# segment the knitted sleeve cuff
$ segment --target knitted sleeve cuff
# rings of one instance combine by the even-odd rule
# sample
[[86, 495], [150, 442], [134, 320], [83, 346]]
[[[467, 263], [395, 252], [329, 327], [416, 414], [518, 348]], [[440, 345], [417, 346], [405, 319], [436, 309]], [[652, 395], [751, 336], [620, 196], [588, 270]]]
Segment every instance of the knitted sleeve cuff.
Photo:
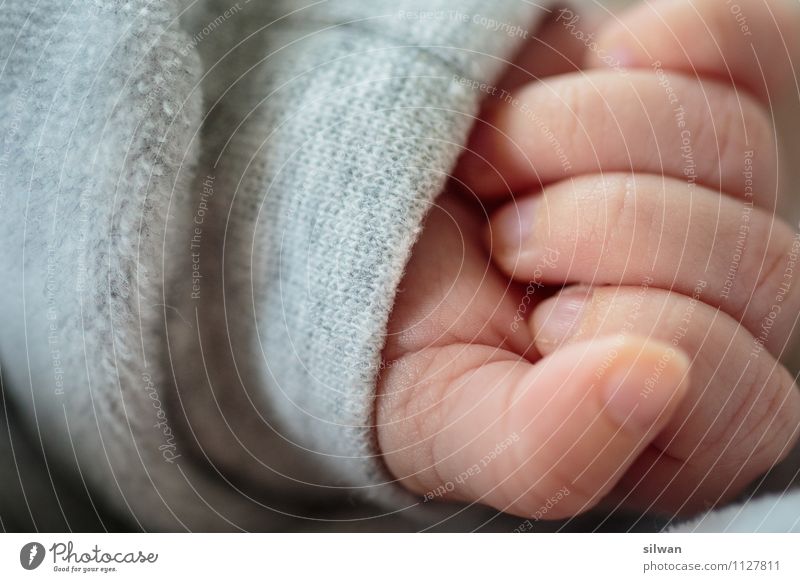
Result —
[[490, 86], [543, 10], [517, 0], [492, 2], [490, 15], [485, 1], [399, 2], [364, 2], [347, 2], [345, 15], [338, 7], [315, 12], [312, 21], [323, 22], [282, 65], [287, 68], [275, 77], [276, 95], [271, 107], [281, 111], [268, 145], [270, 170], [257, 243], [262, 286], [255, 294], [267, 375], [282, 422], [294, 439], [312, 450], [324, 472], [364, 494], [401, 507], [414, 502], [393, 483], [378, 455], [373, 424], [375, 390], [388, 316], [409, 255], [430, 204], [441, 191], [462, 148], [484, 93], [479, 88]]

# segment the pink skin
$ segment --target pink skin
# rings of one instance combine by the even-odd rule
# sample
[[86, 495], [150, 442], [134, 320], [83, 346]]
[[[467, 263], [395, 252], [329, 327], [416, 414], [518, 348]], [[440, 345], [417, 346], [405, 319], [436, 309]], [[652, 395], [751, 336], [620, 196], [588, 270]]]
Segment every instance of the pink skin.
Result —
[[[641, 6], [605, 24], [598, 34], [600, 49], [626, 58], [627, 75], [610, 69], [554, 21], [517, 60], [529, 78], [512, 69], [502, 84], [513, 89], [518, 104], [488, 103], [455, 175], [462, 185], [439, 199], [415, 248], [391, 318], [377, 408], [378, 440], [390, 471], [410, 490], [422, 496], [483, 503], [525, 517], [535, 516], [547, 501], [557, 498], [545, 518], [575, 516], [603, 500], [643, 510], [688, 514], [726, 500], [785, 456], [799, 435], [800, 399], [790, 374], [777, 362], [791, 339], [800, 305], [800, 284], [784, 284], [795, 242], [793, 230], [772, 214], [779, 200], [778, 161], [769, 107], [797, 114], [797, 96], [786, 86], [793, 73], [789, 57], [800, 54], [786, 39], [798, 39], [788, 0], [740, 0], [749, 24], [748, 44], [724, 2], [662, 0]], [[687, 186], [682, 130], [691, 135], [694, 186]], [[679, 128], [669, 94], [677, 94], [685, 113]], [[758, 76], [750, 42], [763, 58]], [[544, 137], [541, 119], [562, 147]], [[742, 177], [746, 157], [753, 181]], [[593, 70], [577, 72], [576, 61]], [[499, 208], [489, 219], [486, 205]], [[743, 219], [748, 235], [740, 240]]]

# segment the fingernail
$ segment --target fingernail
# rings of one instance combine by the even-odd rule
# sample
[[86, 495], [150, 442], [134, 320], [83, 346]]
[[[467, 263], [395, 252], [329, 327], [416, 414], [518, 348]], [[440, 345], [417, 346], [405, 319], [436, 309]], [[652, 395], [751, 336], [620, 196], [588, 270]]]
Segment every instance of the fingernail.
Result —
[[537, 344], [558, 345], [577, 333], [587, 304], [590, 300], [593, 288], [582, 286], [574, 286], [566, 289], [557, 295], [541, 303], [534, 312], [532, 320], [533, 333]]
[[531, 242], [534, 238], [534, 224], [538, 197], [528, 197], [515, 204], [511, 203], [506, 205], [496, 214], [491, 223], [491, 239], [496, 246], [496, 252], [508, 256], [515, 256], [533, 249]]
[[593, 45], [588, 52], [587, 60], [589, 65], [621, 70], [635, 67], [637, 62], [636, 49], [637, 42], [620, 22], [614, 21], [606, 24], [599, 32]]
[[649, 341], [645, 344], [630, 345], [613, 350], [608, 354], [615, 359], [603, 376], [606, 412], [610, 418], [620, 426], [627, 427], [639, 432], [649, 431], [655, 424], [666, 419], [665, 411], [673, 410], [685, 392], [690, 361], [684, 353], [667, 344]]
[[599, 62], [609, 68], [616, 69], [622, 69], [631, 68], [635, 65], [635, 60], [633, 55], [629, 48], [622, 46], [609, 48], [602, 56], [598, 56]]
[[619, 44], [612, 44], [589, 53], [586, 58], [586, 64], [590, 67], [606, 68], [620, 70], [631, 68], [635, 65], [635, 60], [634, 56], [629, 48], [620, 42]]

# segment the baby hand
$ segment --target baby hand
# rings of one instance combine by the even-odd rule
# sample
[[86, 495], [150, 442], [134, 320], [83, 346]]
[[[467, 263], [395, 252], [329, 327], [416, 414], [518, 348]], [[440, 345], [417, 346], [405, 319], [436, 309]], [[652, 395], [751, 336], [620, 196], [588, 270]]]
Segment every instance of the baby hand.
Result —
[[[778, 361], [791, 337], [800, 305], [800, 285], [794, 280], [800, 254], [800, 236], [773, 215], [782, 190], [772, 111], [798, 109], [793, 67], [800, 18], [791, 2], [740, 1], [740, 13], [715, 0], [663, 0], [646, 3], [604, 27], [597, 39], [575, 33], [581, 21], [559, 12], [523, 62], [537, 63], [527, 70], [538, 79], [511, 90], [512, 97], [487, 105], [455, 176], [465, 186], [440, 198], [415, 248], [390, 321], [377, 417], [379, 442], [389, 469], [406, 487], [428, 499], [474, 500], [520, 516], [554, 518], [576, 515], [605, 499], [643, 510], [690, 513], [729, 498], [787, 454], [798, 435], [800, 400], [792, 377]], [[578, 53], [591, 70], [577, 72], [569, 57]], [[488, 227], [485, 206], [500, 204]], [[568, 286], [554, 295], [547, 286]]]

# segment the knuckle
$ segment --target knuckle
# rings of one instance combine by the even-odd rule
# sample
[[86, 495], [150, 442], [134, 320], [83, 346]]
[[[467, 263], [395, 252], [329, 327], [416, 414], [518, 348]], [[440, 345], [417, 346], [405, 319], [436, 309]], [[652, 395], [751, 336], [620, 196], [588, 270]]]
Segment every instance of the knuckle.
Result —
[[607, 196], [605, 223], [594, 227], [605, 231], [604, 244], [604, 252], [612, 254], [608, 257], [621, 262], [620, 268], [631, 265], [634, 253], [650, 257], [659, 256], [659, 246], [662, 242], [663, 233], [667, 216], [664, 211], [663, 186], [657, 186], [645, 177], [638, 177], [634, 174], [619, 174], [607, 177], [606, 198]]
[[634, 195], [630, 176], [623, 174], [605, 174], [601, 176], [589, 176], [582, 179], [573, 181], [570, 191], [572, 209], [564, 213], [566, 218], [568, 214], [574, 212], [571, 219], [564, 222], [573, 226], [561, 229], [565, 248], [573, 247], [573, 261], [591, 264], [604, 257], [617, 246], [624, 246], [625, 240], [630, 236], [635, 206], [632, 199]]
[[389, 467], [396, 476], [406, 480], [407, 486], [420, 492], [437, 485], [432, 439], [442, 425], [442, 402], [447, 384], [445, 374], [437, 373], [443, 366], [442, 358], [447, 356], [444, 349], [432, 348], [404, 355], [381, 380], [376, 414], [377, 434], [379, 445]]
[[753, 394], [756, 401], [749, 419], [746, 419], [751, 429], [745, 433], [743, 451], [757, 461], [762, 461], [765, 467], [773, 465], [787, 455], [797, 435], [797, 421], [791, 403], [791, 393], [795, 390], [794, 383], [782, 369], [772, 368], [764, 378], [764, 388], [755, 391], [759, 394]]
[[[715, 187], [720, 186], [731, 191], [731, 184], [738, 180], [737, 190], [747, 194], [741, 172], [747, 157], [753, 160], [753, 174], [760, 176], [759, 182], [763, 182], [773, 166], [777, 155], [772, 122], [766, 110], [751, 95], [715, 81], [703, 81], [696, 85], [691, 105], [696, 108], [696, 139], [691, 140], [691, 129], [688, 138], [695, 143], [693, 157], [702, 168], [700, 179]], [[769, 193], [758, 193], [763, 197]]]
[[740, 314], [747, 314], [755, 320], [772, 318], [777, 306], [781, 307], [776, 311], [793, 311], [798, 302], [798, 287], [793, 280], [793, 264], [797, 259], [800, 248], [800, 239], [788, 225], [763, 213], [759, 213], [761, 224], [755, 225], [750, 230], [745, 248], [745, 256], [737, 309]]
[[793, 398], [795, 387], [792, 379], [780, 366], [769, 357], [769, 363], [760, 359], [751, 358], [750, 370], [743, 374], [738, 390], [742, 395], [734, 410], [727, 420], [727, 429], [720, 435], [722, 442], [727, 443], [734, 463], [749, 462], [760, 472], [778, 461], [787, 454], [796, 436], [797, 426], [796, 409]]

